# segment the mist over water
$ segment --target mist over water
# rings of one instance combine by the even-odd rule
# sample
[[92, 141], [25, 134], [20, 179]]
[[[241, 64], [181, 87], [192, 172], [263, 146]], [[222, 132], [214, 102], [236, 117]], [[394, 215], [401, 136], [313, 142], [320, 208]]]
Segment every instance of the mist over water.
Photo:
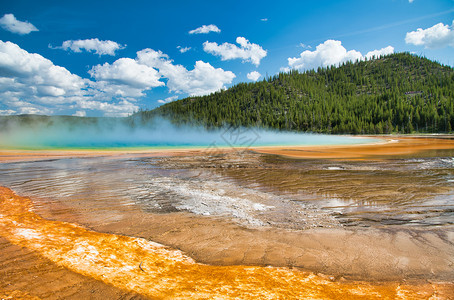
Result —
[[164, 119], [156, 119], [152, 122], [138, 125], [133, 119], [121, 118], [86, 118], [64, 117], [36, 117], [26, 116], [27, 119], [6, 117], [0, 120], [0, 147], [14, 149], [91, 148], [139, 148], [146, 147], [150, 148], [169, 147], [243, 147], [277, 145], [317, 145], [350, 144], [372, 142], [376, 140], [353, 137], [276, 131], [255, 128], [230, 127], [208, 130], [202, 127], [192, 126], [177, 126]]

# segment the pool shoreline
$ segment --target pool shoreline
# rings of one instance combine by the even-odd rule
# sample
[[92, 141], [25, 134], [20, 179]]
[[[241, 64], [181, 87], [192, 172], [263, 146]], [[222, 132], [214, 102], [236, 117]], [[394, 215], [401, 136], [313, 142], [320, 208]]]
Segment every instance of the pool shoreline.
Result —
[[[340, 268], [338, 273], [326, 268], [329, 262], [333, 267], [346, 258], [334, 254], [343, 252], [354, 261], [355, 272], [360, 275], [370, 263], [386, 263], [392, 256], [397, 270], [407, 270], [408, 264], [412, 264], [436, 243], [448, 258], [453, 246], [447, 246], [452, 238], [450, 234], [447, 242], [438, 236], [438, 232], [428, 233], [423, 230], [401, 230], [391, 234], [386, 231], [318, 229], [296, 232], [289, 229], [283, 237], [281, 231], [247, 230], [240, 230], [229, 222], [191, 216], [180, 216], [179, 222], [171, 215], [148, 215], [149, 220], [128, 232], [123, 228], [147, 215], [141, 214], [138, 207], [126, 206], [124, 210], [131, 210], [124, 216], [131, 216], [116, 224], [94, 226], [76, 219], [58, 220], [46, 204], [40, 210], [30, 205], [36, 204], [35, 199], [24, 198], [5, 188], [0, 188], [0, 225], [1, 237], [45, 257], [59, 266], [88, 278], [114, 286], [126, 292], [155, 297], [174, 295], [196, 297], [210, 294], [219, 296], [212, 287], [226, 289], [208, 276], [209, 283], [203, 293], [197, 290], [198, 286], [179, 281], [179, 273], [166, 278], [177, 284], [172, 288], [163, 288], [158, 285], [151, 289], [144, 289], [143, 283], [150, 283], [141, 267], [146, 270], [152, 265], [143, 254], [133, 256], [126, 266], [135, 265], [134, 269], [121, 271], [124, 275], [114, 278], [112, 274], [100, 273], [98, 269], [106, 267], [109, 255], [96, 263], [91, 262], [93, 249], [100, 253], [105, 246], [110, 250], [118, 248], [118, 241], [129, 242], [138, 240], [146, 242], [154, 241], [188, 253], [188, 258], [197, 261], [217, 245], [205, 243], [205, 248], [195, 248], [188, 237], [205, 235], [208, 229], [211, 235], [225, 236], [235, 242], [242, 241], [249, 247], [253, 244], [260, 247], [272, 234], [277, 242], [272, 252], [266, 252], [267, 256], [284, 257], [282, 250], [289, 255], [294, 252], [281, 246], [300, 240], [305, 268], [286, 268], [287, 263], [268, 263], [272, 268], [251, 264], [251, 260], [244, 260], [246, 255], [233, 246], [222, 261], [190, 264], [186, 266], [191, 273], [198, 270], [196, 276], [206, 276], [202, 268], [221, 275], [227, 272], [234, 277], [247, 270], [266, 280], [279, 280], [271, 274], [284, 274], [297, 284], [278, 293], [272, 285], [261, 290], [259, 295], [284, 295], [296, 297], [306, 294], [321, 297], [340, 296], [358, 298], [366, 297], [372, 293], [384, 297], [395, 298], [403, 293], [409, 297], [438, 295], [448, 299], [453, 296], [453, 282], [444, 280], [443, 272], [447, 270], [446, 278], [452, 278], [452, 267], [436, 261], [436, 278], [416, 272], [421, 267], [416, 265], [407, 273], [412, 279], [390, 277], [389, 281], [364, 275], [353, 279], [345, 276], [353, 271]], [[279, 146], [236, 148], [217, 148], [211, 153], [206, 148], [192, 149], [158, 149], [129, 151], [70, 150], [38, 151], [0, 150], [0, 162], [7, 163], [74, 158], [105, 157], [109, 164], [109, 159], [149, 157], [213, 155], [246, 150], [301, 159], [374, 159], [441, 149], [454, 150], [454, 141], [449, 135], [447, 139], [430, 136], [381, 136], [382, 140], [376, 143], [353, 145], [305, 146]], [[228, 295], [246, 295], [239, 284], [228, 285]], [[323, 244], [327, 251], [322, 255], [310, 247], [314, 242]], [[310, 267], [316, 257], [326, 261], [324, 269]], [[62, 242], [72, 238], [80, 244], [79, 248], [70, 248]], [[377, 276], [390, 267], [370, 265]], [[421, 247], [420, 252], [414, 251], [413, 241], [429, 241]], [[125, 259], [108, 266], [113, 269], [124, 267]], [[409, 259], [400, 249], [409, 248], [415, 252]], [[59, 235], [60, 230], [75, 230], [77, 234]], [[80, 250], [79, 256], [73, 255], [73, 261], [65, 261], [66, 253], [77, 254]], [[344, 248], [336, 250], [343, 243], [351, 244], [350, 253]], [[146, 228], [156, 228], [146, 234], [140, 227], [147, 223]], [[445, 260], [440, 252], [428, 258]], [[253, 256], [260, 256], [256, 246], [254, 251], [245, 251]], [[8, 213], [12, 207], [21, 208], [17, 213]], [[233, 261], [234, 257], [243, 257], [244, 263]], [[136, 286], [129, 285], [131, 278], [137, 279]], [[34, 295], [36, 290], [18, 289]], [[356, 249], [355, 245], [366, 245], [370, 248]], [[264, 231], [263, 240], [258, 238], [259, 231]], [[14, 255], [1, 258], [8, 262]], [[34, 282], [47, 279], [40, 275]], [[386, 253], [385, 248], [392, 243], [392, 247]], [[112, 254], [118, 257], [117, 252], [109, 252], [104, 255]], [[48, 244], [48, 248], [43, 248], [42, 241]], [[9, 279], [7, 275], [3, 280], [5, 285]], [[23, 216], [28, 216], [27, 222], [23, 222]], [[44, 228], [56, 228], [49, 232]], [[284, 284], [276, 281], [279, 288]], [[243, 160], [245, 154], [238, 154]], [[214, 228], [214, 221], [220, 225]], [[29, 272], [25, 266], [24, 273]], [[0, 285], [0, 296], [3, 291]], [[116, 290], [111, 293], [122, 293]], [[292, 291], [298, 294], [287, 294]]]
[[379, 141], [370, 143], [344, 144], [316, 145], [272, 145], [268, 146], [252, 145], [247, 147], [215, 146], [217, 147], [201, 146], [174, 148], [170, 147], [166, 148], [161, 147], [157, 148], [122, 148], [100, 149], [65, 149], [61, 148], [36, 150], [14, 149], [0, 149], [0, 163], [9, 162], [43, 160], [78, 157], [91, 157], [108, 156], [112, 157], [130, 155], [139, 157], [144, 155], [151, 156], [161, 156], [203, 153], [211, 154], [250, 150], [260, 153], [279, 155], [296, 158], [315, 159], [360, 159], [384, 156], [401, 155], [407, 155], [427, 150], [431, 150], [454, 149], [454, 135], [379, 135], [375, 136], [367, 135], [362, 136], [350, 136], [359, 139], [376, 139]]

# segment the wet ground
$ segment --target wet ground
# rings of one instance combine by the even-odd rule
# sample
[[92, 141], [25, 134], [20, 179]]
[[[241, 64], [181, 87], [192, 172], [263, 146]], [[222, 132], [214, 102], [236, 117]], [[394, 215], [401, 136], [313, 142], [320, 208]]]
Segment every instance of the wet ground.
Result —
[[36, 212], [48, 219], [77, 223], [98, 231], [146, 238], [182, 250], [200, 262], [221, 265], [267, 265], [293, 267], [328, 274], [337, 278], [379, 280], [423, 279], [440, 280], [454, 280], [454, 162], [451, 151], [444, 150], [443, 154], [430, 152], [411, 156], [392, 157], [370, 160], [338, 160], [294, 159], [245, 151], [211, 153], [199, 152], [188, 155], [154, 157], [134, 156], [71, 158], [43, 161], [6, 163], [0, 164], [0, 184], [14, 189], [18, 194], [32, 197]]
[[[301, 160], [261, 154], [250, 151], [235, 152], [164, 157], [90, 158], [71, 158], [32, 162], [5, 163], [0, 165], [0, 183], [24, 195], [32, 196], [42, 202], [55, 202], [76, 209], [75, 213], [85, 214], [84, 210], [77, 213], [77, 208], [89, 207], [109, 210], [111, 201], [117, 206], [136, 205], [148, 213], [162, 214], [180, 212], [189, 212], [196, 215], [226, 218], [246, 227], [268, 226], [281, 228], [302, 230], [317, 227], [327, 228], [340, 227], [410, 228], [451, 228], [454, 224], [454, 160], [452, 156], [436, 157], [427, 156], [364, 161], [316, 160]], [[115, 219], [116, 215], [107, 213], [106, 218]]]

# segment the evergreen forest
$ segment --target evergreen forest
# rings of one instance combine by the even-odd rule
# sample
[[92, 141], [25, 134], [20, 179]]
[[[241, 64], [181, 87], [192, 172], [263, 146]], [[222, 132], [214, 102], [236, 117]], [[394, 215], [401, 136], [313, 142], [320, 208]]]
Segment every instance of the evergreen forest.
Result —
[[156, 117], [163, 117], [178, 125], [191, 124], [201, 125], [207, 128], [230, 126], [258, 127], [290, 131], [343, 134], [433, 133], [452, 132], [454, 123], [454, 69], [425, 58], [406, 53], [398, 53], [387, 56], [354, 62], [348, 62], [341, 65], [301, 72], [294, 70], [276, 75], [254, 83], [240, 83], [230, 88], [206, 96], [190, 97], [163, 105], [153, 110], [140, 111], [132, 116], [134, 120], [145, 123]]

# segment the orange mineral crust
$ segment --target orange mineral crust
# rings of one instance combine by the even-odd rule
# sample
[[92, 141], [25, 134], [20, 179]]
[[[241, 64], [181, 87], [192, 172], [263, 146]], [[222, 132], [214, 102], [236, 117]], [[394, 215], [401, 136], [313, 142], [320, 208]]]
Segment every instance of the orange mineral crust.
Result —
[[178, 250], [173, 250], [144, 239], [103, 233], [94, 232], [77, 225], [63, 222], [46, 220], [35, 214], [30, 199], [15, 195], [11, 190], [1, 187], [0, 192], [0, 235], [7, 239], [12, 243], [33, 250], [57, 264], [88, 277], [93, 278], [122, 289], [135, 292], [152, 298], [191, 299], [235, 298], [250, 299], [293, 299], [297, 298], [316, 299], [334, 298], [339, 299], [424, 299], [432, 297], [439, 299], [448, 299], [454, 297], [454, 283], [431, 283], [424, 281], [411, 283], [389, 282], [376, 283], [364, 281], [336, 281], [328, 276], [284, 268], [239, 266], [212, 266], [198, 263]]
[[417, 136], [398, 136], [394, 137], [386, 136], [375, 136], [384, 142], [370, 144], [321, 146], [284, 146], [262, 147], [253, 147], [257, 152], [271, 154], [281, 155], [298, 158], [323, 159], [354, 159], [377, 158], [393, 156], [403, 156], [425, 151], [426, 152], [431, 151], [450, 150], [454, 150], [454, 139], [452, 135], [435, 137], [437, 136]]

